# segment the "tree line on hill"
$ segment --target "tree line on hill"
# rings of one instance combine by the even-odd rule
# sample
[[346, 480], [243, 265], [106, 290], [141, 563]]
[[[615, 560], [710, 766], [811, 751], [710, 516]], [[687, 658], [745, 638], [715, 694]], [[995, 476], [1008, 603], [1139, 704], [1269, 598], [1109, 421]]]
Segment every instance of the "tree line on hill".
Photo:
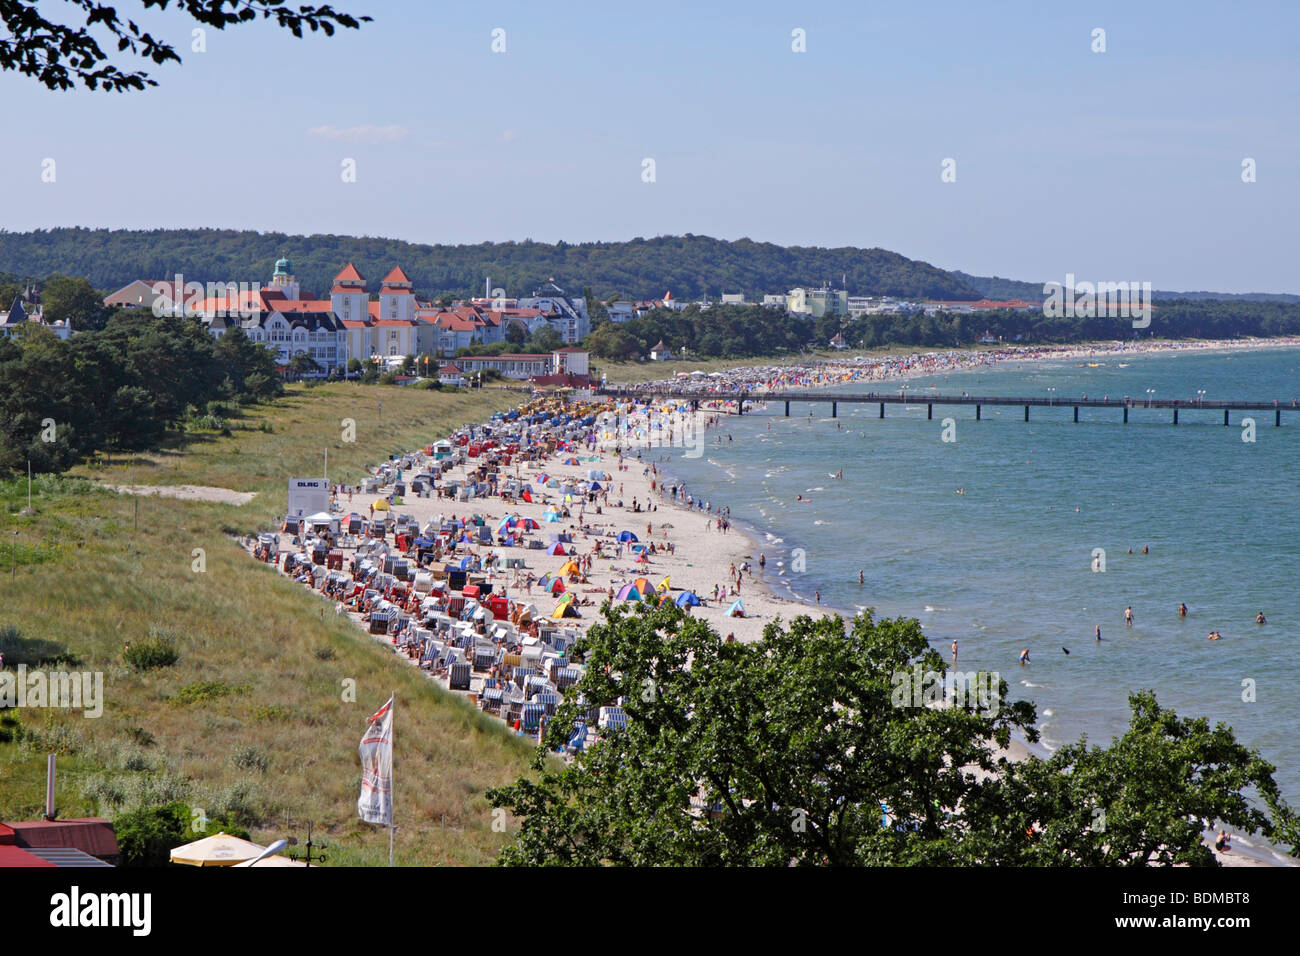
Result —
[[115, 290], [136, 279], [169, 280], [182, 262], [187, 281], [269, 281], [274, 262], [283, 255], [291, 259], [302, 289], [324, 296], [338, 271], [350, 261], [372, 282], [401, 264], [422, 297], [483, 295], [485, 278], [511, 296], [528, 295], [552, 279], [575, 295], [579, 284], [590, 286], [598, 297], [658, 298], [668, 291], [681, 300], [740, 291], [752, 297], [830, 281], [869, 294], [952, 300], [980, 298], [974, 289], [944, 270], [882, 249], [787, 247], [745, 239], [729, 241], [687, 234], [617, 242], [568, 243], [512, 242], [463, 245], [428, 245], [389, 239], [329, 235], [295, 236], [279, 233], [209, 229], [116, 230], [63, 228], [22, 233], [0, 232], [0, 264], [17, 275], [43, 275], [52, 270], [86, 277], [97, 287]]
[[34, 325], [0, 339], [0, 475], [24, 471], [29, 460], [34, 472], [61, 472], [95, 451], [139, 451], [158, 447], [168, 431], [194, 415], [218, 419], [230, 403], [270, 400], [284, 391], [270, 352], [235, 328], [215, 340], [199, 322], [177, 317], [155, 318], [149, 311], [116, 313], [101, 330], [82, 332], [62, 341], [47, 329]]

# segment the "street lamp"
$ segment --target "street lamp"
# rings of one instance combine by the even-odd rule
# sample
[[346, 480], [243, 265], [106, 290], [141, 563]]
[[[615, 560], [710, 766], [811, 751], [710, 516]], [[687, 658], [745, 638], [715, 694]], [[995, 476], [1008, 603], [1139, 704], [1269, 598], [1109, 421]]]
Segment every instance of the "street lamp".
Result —
[[1049, 404], [1054, 404], [1054, 395], [1050, 393], [1053, 393], [1056, 391], [1056, 387], [1049, 387], [1046, 389], [1049, 393]]
[[1148, 407], [1151, 407], [1151, 403], [1156, 389], [1149, 388], [1145, 390], [1148, 395]]
[[1205, 388], [1196, 390], [1198, 404], [1203, 404], [1204, 396], [1206, 392]]

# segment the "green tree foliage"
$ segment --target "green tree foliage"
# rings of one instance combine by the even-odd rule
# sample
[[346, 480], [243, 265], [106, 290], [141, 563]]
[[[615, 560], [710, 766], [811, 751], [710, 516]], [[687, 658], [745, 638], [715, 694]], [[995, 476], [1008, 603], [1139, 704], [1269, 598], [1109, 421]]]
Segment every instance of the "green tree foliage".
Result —
[[[1134, 698], [1134, 727], [1109, 749], [1067, 748], [1047, 762], [1010, 763], [995, 752], [1017, 730], [1036, 741], [1034, 705], [1006, 699], [1006, 682], [991, 679], [992, 696], [958, 697], [953, 706], [931, 706], [899, 692], [901, 675], [947, 670], [914, 619], [875, 620], [868, 612], [851, 622], [798, 616], [787, 628], [773, 622], [758, 643], [732, 643], [674, 607], [609, 605], [577, 649], [588, 666], [547, 730], [546, 746], [559, 747], [600, 707], [621, 700], [629, 722], [559, 767], [539, 748], [534, 775], [488, 792], [489, 801], [523, 819], [518, 839], [501, 853], [500, 863], [519, 865], [1054, 865], [1173, 860], [1196, 864], [1214, 863], [1199, 847], [1202, 817], [1294, 840], [1292, 818], [1271, 780], [1272, 768], [1233, 740], [1230, 730], [1179, 720], [1146, 695]], [[1242, 790], [1253, 787], [1266, 796], [1269, 815], [1249, 808]]]
[[973, 300], [981, 297], [977, 291], [939, 268], [882, 249], [786, 247], [744, 239], [727, 241], [692, 235], [604, 243], [550, 244], [530, 241], [447, 246], [410, 243], [391, 239], [324, 235], [303, 236], [213, 229], [105, 230], [63, 228], [22, 233], [0, 233], [0, 262], [17, 275], [46, 275], [52, 270], [87, 277], [96, 287], [115, 290], [136, 279], [160, 279], [182, 269], [188, 281], [266, 281], [277, 258], [289, 252], [304, 290], [327, 290], [341, 266], [351, 261], [367, 277], [381, 276], [400, 263], [422, 296], [435, 300], [482, 295], [484, 275], [513, 297], [541, 289], [552, 275], [575, 297], [589, 290], [592, 298], [607, 300], [616, 292], [636, 299], [661, 297], [668, 290], [678, 299], [696, 299], [717, 288], [754, 295], [785, 291], [843, 275], [856, 294], [894, 295], [914, 299]]
[[29, 459], [37, 472], [61, 472], [94, 450], [141, 450], [157, 446], [168, 428], [183, 419], [190, 408], [204, 409], [211, 400], [264, 401], [282, 392], [270, 351], [233, 329], [217, 341], [195, 320], [169, 316], [158, 318], [137, 309], [115, 314], [101, 331], [80, 332], [63, 341], [37, 325], [20, 331], [10, 340], [0, 340], [0, 474], [24, 470]]
[[[117, 9], [91, 0], [79, 0], [70, 7], [83, 15], [82, 23], [65, 23], [48, 17], [49, 5], [39, 11], [36, 0], [5, 0], [0, 3], [0, 22], [4, 27], [0, 48], [0, 70], [13, 70], [34, 79], [52, 90], [69, 90], [81, 86], [113, 92], [124, 92], [158, 85], [145, 71], [125, 70], [112, 60], [128, 52], [141, 60], [161, 64], [182, 61], [172, 45], [143, 31], [132, 19], [119, 17]], [[304, 28], [332, 35], [336, 27], [356, 28], [370, 17], [354, 18], [327, 5], [297, 8], [284, 5], [283, 0], [141, 0], [140, 10], [174, 8], [200, 25], [220, 29], [258, 19], [269, 19], [301, 39]], [[114, 52], [106, 53], [94, 36], [108, 36]]]
[[222, 832], [245, 839], [249, 838], [248, 832], [229, 819], [207, 819], [180, 801], [169, 804], [142, 808], [121, 814], [114, 819], [113, 824], [121, 858], [121, 865], [129, 867], [160, 867], [169, 865], [171, 850], [193, 841]]
[[95, 289], [87, 279], [69, 277], [55, 274], [47, 278], [40, 288], [40, 300], [46, 322], [69, 321], [75, 331], [92, 331], [102, 329], [108, 320], [109, 311], [103, 304], [103, 295]]

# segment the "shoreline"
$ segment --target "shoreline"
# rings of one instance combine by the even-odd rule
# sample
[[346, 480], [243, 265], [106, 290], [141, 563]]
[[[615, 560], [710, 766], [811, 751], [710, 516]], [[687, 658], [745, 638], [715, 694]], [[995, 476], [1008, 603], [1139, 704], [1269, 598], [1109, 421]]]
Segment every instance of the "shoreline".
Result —
[[[689, 612], [707, 621], [718, 634], [744, 641], [758, 640], [767, 624], [779, 619], [784, 624], [801, 615], [821, 618], [836, 615], [850, 623], [859, 611], [816, 603], [795, 591], [780, 572], [795, 546], [746, 517], [731, 519], [725, 502], [708, 502], [708, 511], [674, 499], [667, 489], [674, 486], [689, 494], [672, 464], [681, 447], [662, 447], [652, 434], [650, 409], [643, 408], [628, 418], [628, 435], [619, 434], [622, 456], [602, 443], [581, 446], [501, 469], [503, 479], [514, 477], [533, 484], [533, 502], [487, 497], [459, 501], [445, 498], [410, 498], [393, 505], [391, 513], [409, 513], [420, 523], [479, 513], [489, 529], [510, 513], [539, 521], [539, 537], [550, 531], [569, 533], [580, 557], [597, 541], [608, 547], [621, 530], [632, 530], [645, 545], [654, 540], [656, 555], [639, 565], [621, 548], [595, 556], [581, 584], [570, 585], [575, 598], [592, 602], [580, 608], [581, 617], [553, 621], [556, 627], [581, 633], [599, 618], [599, 605], [622, 585], [643, 575], [652, 585], [661, 579], [671, 580], [670, 594], [693, 589], [705, 603]], [[541, 617], [549, 618], [553, 595], [538, 591], [526, 575], [555, 574], [570, 557], [535, 550], [472, 544], [456, 555], [523, 557], [525, 570], [484, 572], [517, 601], [535, 603]], [[543, 509], [562, 503], [567, 496], [550, 492], [540, 478], [543, 473], [560, 482], [581, 481], [593, 470], [605, 474], [603, 507], [597, 508], [576, 494], [562, 522], [543, 523]], [[1235, 834], [1236, 850], [1215, 856], [1225, 865], [1297, 865], [1279, 852]], [[1008, 353], [980, 365], [1071, 358], [1114, 352], [1071, 349]], [[710, 421], [700, 432], [721, 436], [735, 401], [715, 395], [717, 407], [700, 410]], [[1050, 756], [1050, 749], [1025, 742], [1018, 734], [1000, 755], [1014, 761]], [[355, 626], [418, 669], [419, 665], [390, 636], [371, 634], [360, 613], [347, 611]], [[1193, 350], [1300, 347], [1300, 339], [1201, 345]], [[365, 514], [368, 502], [394, 486], [386, 482], [377, 493], [339, 497], [337, 511]], [[975, 366], [910, 369], [905, 359], [883, 377], [898, 378], [965, 370]], [[476, 460], [470, 459], [448, 471], [442, 478], [466, 480]], [[1124, 354], [1187, 351], [1182, 348], [1124, 348]], [[738, 596], [746, 611], [743, 617], [729, 617], [725, 611]], [[421, 671], [450, 694], [447, 676]], [[483, 677], [476, 676], [468, 693], [475, 700], [482, 691]], [[758, 566], [759, 556], [774, 552], [763, 569]], [[646, 426], [635, 441], [631, 431], [634, 424]], [[711, 586], [725, 589], [716, 599]], [[714, 524], [725, 517], [726, 531]], [[736, 586], [738, 595], [724, 593]]]

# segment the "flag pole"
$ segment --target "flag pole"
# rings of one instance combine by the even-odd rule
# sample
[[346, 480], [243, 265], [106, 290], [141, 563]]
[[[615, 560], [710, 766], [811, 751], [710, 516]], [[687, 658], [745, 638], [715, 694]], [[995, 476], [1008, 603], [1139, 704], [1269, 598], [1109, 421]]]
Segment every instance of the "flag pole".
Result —
[[[394, 790], [394, 778], [391, 763], [396, 761], [390, 760], [390, 778], [389, 783], [390, 787], [389, 826], [389, 863], [390, 867], [394, 865], [393, 859], [394, 839], [394, 824], [395, 808], [393, 800]], [[392, 696], [392, 723], [390, 731], [390, 752], [394, 752], [395, 734], [395, 722], [396, 694], [395, 689]], [[395, 752], [391, 755], [395, 757]]]

